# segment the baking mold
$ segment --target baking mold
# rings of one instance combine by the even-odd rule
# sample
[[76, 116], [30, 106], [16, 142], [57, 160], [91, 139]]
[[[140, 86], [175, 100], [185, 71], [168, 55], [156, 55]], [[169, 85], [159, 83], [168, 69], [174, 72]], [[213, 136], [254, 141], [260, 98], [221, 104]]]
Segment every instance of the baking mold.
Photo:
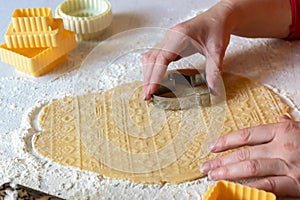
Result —
[[112, 11], [110, 2], [106, 0], [67, 0], [60, 4], [56, 9], [56, 17], [63, 18], [64, 23], [64, 27], [69, 30], [74, 31], [78, 40], [87, 40], [91, 39], [96, 38], [101, 35], [106, 28], [111, 24], [112, 20]]
[[62, 19], [53, 19], [53, 23], [49, 26], [47, 30], [40, 31], [22, 32], [16, 32], [14, 28], [13, 23], [10, 23], [10, 24], [7, 31], [5, 35], [5, 42], [7, 46], [7, 48], [31, 48], [52, 47], [56, 47], [60, 46], [61, 42], [61, 38], [63, 27], [63, 23]]
[[49, 30], [49, 26], [51, 25], [53, 21], [51, 8], [24, 8], [20, 9], [15, 9], [12, 15], [12, 22], [15, 32], [23, 32], [21, 33], [28, 32], [32, 32], [47, 31]]
[[209, 188], [202, 199], [203, 200], [216, 200], [220, 199], [225, 200], [258, 200], [256, 199], [263, 200], [276, 200], [276, 196], [272, 193], [261, 190], [260, 190], [231, 182], [225, 181], [219, 181], [214, 185], [210, 186]]
[[36, 48], [21, 48], [9, 49], [6, 44], [0, 45], [0, 55], [2, 61], [11, 65], [15, 66], [17, 70], [28, 74], [34, 76], [39, 76], [44, 74], [56, 67], [60, 62], [64, 61], [67, 53], [76, 47], [75, 33], [67, 30], [63, 30], [62, 35], [61, 47]]

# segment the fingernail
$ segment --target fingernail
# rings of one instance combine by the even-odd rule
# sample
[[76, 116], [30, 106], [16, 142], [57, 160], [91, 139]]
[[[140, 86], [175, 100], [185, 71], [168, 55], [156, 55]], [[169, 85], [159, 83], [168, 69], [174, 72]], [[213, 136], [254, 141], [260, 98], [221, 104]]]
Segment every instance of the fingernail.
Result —
[[209, 93], [213, 95], [213, 96], [217, 96], [215, 91], [210, 87], [208, 87]]
[[151, 87], [149, 86], [148, 85], [145, 95], [146, 100], [148, 100], [150, 97], [150, 93]]
[[210, 151], [214, 151], [216, 148], [216, 141], [215, 141], [211, 143], [209, 147]]
[[208, 179], [211, 180], [212, 180], [211, 173], [213, 172], [209, 171], [208, 174]]
[[289, 119], [292, 119], [291, 115], [288, 113], [284, 113], [284, 116]]
[[146, 100], [145, 89], [143, 88], [142, 92], [142, 96], [143, 100]]
[[204, 174], [206, 174], [210, 171], [211, 167], [209, 163], [204, 163], [200, 168], [200, 172]]
[[211, 180], [216, 180], [217, 176], [216, 178], [217, 174], [218, 173], [214, 170], [212, 170], [208, 172], [208, 179]]
[[144, 89], [143, 92], [143, 98], [144, 100], [148, 100], [149, 91], [149, 87], [146, 88], [148, 89]]

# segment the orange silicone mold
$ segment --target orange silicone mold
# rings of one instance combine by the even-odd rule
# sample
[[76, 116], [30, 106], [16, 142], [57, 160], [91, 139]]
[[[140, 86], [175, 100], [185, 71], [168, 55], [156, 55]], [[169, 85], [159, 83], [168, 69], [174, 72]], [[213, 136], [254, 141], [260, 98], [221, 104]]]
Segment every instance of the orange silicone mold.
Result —
[[51, 47], [56, 47], [60, 46], [61, 40], [61, 35], [63, 27], [63, 23], [62, 19], [53, 19], [52, 25], [48, 26], [47, 30], [40, 31], [24, 32], [16, 32], [12, 22], [10, 24], [7, 31], [5, 35], [5, 42], [8, 48], [30, 48]]
[[67, 30], [62, 30], [61, 47], [35, 48], [23, 48], [9, 49], [6, 44], [0, 45], [0, 55], [2, 61], [11, 65], [15, 66], [17, 70], [28, 74], [34, 76], [39, 76], [44, 74], [50, 71], [66, 58], [66, 54], [70, 51], [76, 47], [75, 33]]
[[12, 17], [12, 22], [15, 32], [29, 32], [48, 31], [49, 26], [51, 25], [53, 21], [51, 8], [25, 8], [21, 9], [17, 9], [13, 12]]
[[236, 184], [232, 182], [224, 181], [219, 181], [214, 185], [209, 187], [209, 188], [203, 197], [202, 200], [220, 200], [218, 199], [227, 200], [258, 200], [256, 199], [263, 200], [276, 200], [276, 196], [272, 193], [241, 185], [242, 184]]

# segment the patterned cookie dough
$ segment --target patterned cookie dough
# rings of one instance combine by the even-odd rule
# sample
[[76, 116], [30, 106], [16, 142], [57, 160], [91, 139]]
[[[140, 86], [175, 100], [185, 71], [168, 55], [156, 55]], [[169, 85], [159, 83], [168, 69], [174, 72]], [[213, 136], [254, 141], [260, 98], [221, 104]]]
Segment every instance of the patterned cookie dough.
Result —
[[[199, 156], [201, 152], [201, 148], [205, 139], [209, 137], [208, 128], [212, 115], [212, 107], [197, 107], [188, 110], [174, 111], [165, 111], [155, 107], [151, 103], [143, 101], [141, 89], [142, 82], [138, 81], [121, 85], [102, 93], [87, 94], [83, 96], [71, 96], [53, 101], [43, 108], [39, 116], [39, 122], [42, 132], [35, 137], [33, 145], [36, 152], [40, 155], [62, 165], [71, 166], [84, 170], [92, 171], [111, 178], [124, 179], [139, 183], [179, 183], [200, 178], [204, 176], [199, 170], [200, 164], [218, 155], [211, 153], [204, 157]], [[225, 118], [221, 136], [236, 130], [247, 127], [278, 122], [280, 116], [289, 111], [289, 107], [275, 94], [263, 85], [240, 76], [224, 73], [223, 78], [226, 91]]]

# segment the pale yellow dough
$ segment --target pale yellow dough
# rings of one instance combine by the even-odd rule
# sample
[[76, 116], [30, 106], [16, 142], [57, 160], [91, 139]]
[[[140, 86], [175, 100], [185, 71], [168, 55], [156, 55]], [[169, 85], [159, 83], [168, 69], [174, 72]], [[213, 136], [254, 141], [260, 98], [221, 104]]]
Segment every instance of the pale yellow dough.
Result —
[[[73, 96], [54, 101], [43, 108], [39, 118], [39, 125], [43, 129], [42, 133], [36, 136], [33, 144], [36, 152], [42, 156], [62, 165], [72, 166], [84, 170], [92, 171], [111, 178], [124, 179], [140, 183], [179, 183], [196, 179], [204, 176], [199, 170], [200, 165], [209, 159], [216, 157], [216, 154], [210, 154], [204, 158], [198, 158], [202, 143], [207, 135], [206, 131], [209, 121], [210, 107], [197, 107], [199, 116], [195, 116], [195, 126], [185, 127], [186, 120], [183, 119], [184, 113], [190, 111], [163, 111], [142, 100], [141, 93], [141, 81], [122, 85], [102, 93], [88, 94], [84, 96]], [[225, 108], [226, 115], [222, 135], [246, 127], [278, 122], [280, 116], [289, 111], [289, 107], [267, 88], [260, 84], [245, 78], [231, 74], [223, 74], [224, 82], [226, 90], [227, 100]], [[190, 133], [191, 137], [184, 135], [181, 126]], [[130, 96], [123, 96], [123, 91], [132, 91]]]

